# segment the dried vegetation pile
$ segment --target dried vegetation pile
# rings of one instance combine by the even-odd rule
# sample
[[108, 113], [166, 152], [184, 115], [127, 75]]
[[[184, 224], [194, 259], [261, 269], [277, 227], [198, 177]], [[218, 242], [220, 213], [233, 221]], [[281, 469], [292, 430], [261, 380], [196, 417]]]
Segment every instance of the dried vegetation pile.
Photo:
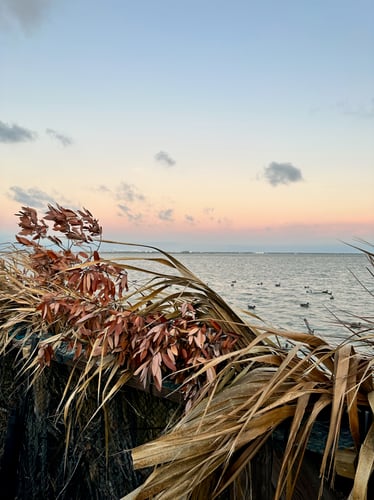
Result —
[[[2, 254], [0, 261], [0, 350], [3, 354], [14, 348], [22, 353], [21, 372], [30, 375], [34, 384], [45, 370], [52, 370], [55, 361], [69, 365], [72, 374], [62, 390], [56, 419], [63, 419], [68, 442], [74, 432], [73, 416], [83, 412], [87, 396], [94, 381], [96, 396], [95, 414], [104, 409], [128, 382], [136, 380], [147, 390], [152, 385], [159, 393], [166, 386], [184, 397], [184, 413], [177, 423], [161, 436], [134, 449], [132, 455], [135, 468], [156, 467], [146, 482], [125, 498], [202, 499], [219, 497], [223, 492], [231, 491], [235, 498], [247, 498], [251, 487], [250, 465], [279, 428], [287, 422], [287, 436], [274, 496], [291, 498], [314, 425], [328, 412], [328, 425], [321, 453], [319, 494], [323, 495], [324, 482], [334, 480], [341, 427], [347, 425], [352, 441], [352, 450], [357, 456], [357, 466], [352, 486], [353, 498], [365, 499], [374, 459], [374, 423], [370, 424], [374, 408], [373, 375], [373, 356], [357, 354], [349, 341], [334, 349], [317, 336], [253, 326], [238, 315], [211, 289], [171, 255], [150, 247], [142, 247], [151, 251], [148, 257], [131, 256], [107, 260], [99, 252], [102, 241], [99, 223], [88, 210], [75, 211], [58, 206], [51, 206], [41, 219], [33, 208], [25, 207], [18, 213], [20, 230], [16, 244]], [[144, 278], [134, 283], [129, 278], [134, 271]], [[372, 331], [369, 327], [365, 341], [371, 346]], [[366, 252], [372, 266], [373, 254]], [[243, 491], [243, 474], [248, 480]], [[147, 264], [157, 264], [158, 272]], [[283, 349], [285, 339], [291, 347]]]

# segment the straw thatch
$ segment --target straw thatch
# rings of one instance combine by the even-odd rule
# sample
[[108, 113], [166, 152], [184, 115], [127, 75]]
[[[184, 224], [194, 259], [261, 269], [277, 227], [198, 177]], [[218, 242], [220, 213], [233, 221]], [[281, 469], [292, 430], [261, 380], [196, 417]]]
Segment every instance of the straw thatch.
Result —
[[[24, 206], [19, 214], [21, 231], [17, 238], [21, 248], [14, 246], [2, 254], [0, 270], [0, 347], [4, 360], [14, 348], [20, 354], [17, 373], [33, 387], [41, 386], [44, 401], [50, 387], [55, 387], [52, 406], [56, 425], [63, 425], [65, 436], [65, 469], [70, 467], [69, 454], [83, 452], [78, 438], [103, 415], [104, 439], [100, 443], [107, 466], [118, 451], [113, 451], [107, 415], [109, 405], [120, 398], [132, 398], [122, 390], [135, 380], [147, 391], [152, 385], [157, 394], [165, 391], [182, 396], [184, 411], [177, 422], [155, 440], [118, 444], [124, 448], [133, 448], [132, 458], [135, 469], [154, 470], [140, 487], [139, 479], [123, 488], [123, 494], [137, 487], [124, 498], [203, 499], [230, 495], [234, 498], [255, 498], [262, 484], [254, 475], [260, 473], [274, 483], [274, 489], [268, 488], [269, 498], [291, 498], [298, 489], [318, 426], [324, 429], [319, 436], [319, 471], [313, 469], [315, 497], [330, 498], [328, 491], [335, 479], [342, 446], [354, 454], [357, 464], [349, 488], [354, 499], [366, 499], [374, 457], [374, 404], [372, 355], [357, 354], [351, 342], [344, 342], [337, 349], [313, 335], [254, 326], [240, 317], [212, 290], [174, 257], [164, 252], [152, 253], [138, 264], [139, 256], [108, 260], [99, 255], [101, 228], [88, 210], [75, 211], [50, 206], [46, 216], [40, 219], [34, 210]], [[41, 382], [48, 372], [60, 373], [61, 364], [66, 372], [60, 384]], [[145, 279], [129, 285], [128, 274], [132, 272], [141, 273]], [[67, 237], [67, 245], [58, 237], [50, 234], [54, 231]], [[160, 426], [159, 435], [170, 420], [170, 413]], [[369, 327], [364, 340], [370, 345], [372, 331]], [[66, 479], [69, 475], [62, 469], [57, 472]], [[369, 262], [373, 264], [373, 254], [367, 252]], [[49, 248], [43, 241], [51, 241], [54, 246]], [[130, 413], [130, 401], [123, 413]], [[111, 421], [120, 418], [117, 411]], [[291, 347], [285, 348], [285, 339]]]

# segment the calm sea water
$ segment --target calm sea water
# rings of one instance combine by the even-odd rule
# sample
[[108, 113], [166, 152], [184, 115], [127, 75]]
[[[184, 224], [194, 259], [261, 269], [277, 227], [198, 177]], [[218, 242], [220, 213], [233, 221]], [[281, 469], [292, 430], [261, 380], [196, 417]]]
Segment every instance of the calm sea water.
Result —
[[[280, 328], [304, 332], [308, 331], [307, 323], [314, 333], [327, 338], [334, 344], [339, 342], [356, 332], [364, 332], [368, 325], [373, 327], [374, 315], [374, 279], [368, 269], [373, 270], [364, 254], [256, 254], [234, 253], [190, 253], [173, 255], [224, 298], [226, 302], [244, 318], [249, 319], [242, 311], [254, 313], [267, 323]], [[129, 271], [129, 280], [136, 279], [136, 274]], [[351, 330], [341, 325], [342, 321], [350, 326]]]

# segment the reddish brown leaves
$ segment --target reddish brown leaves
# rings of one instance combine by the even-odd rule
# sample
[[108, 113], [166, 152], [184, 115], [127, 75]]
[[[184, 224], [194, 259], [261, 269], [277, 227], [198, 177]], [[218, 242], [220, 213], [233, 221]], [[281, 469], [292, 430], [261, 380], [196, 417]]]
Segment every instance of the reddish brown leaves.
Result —
[[37, 356], [39, 362], [41, 366], [50, 366], [51, 361], [54, 357], [54, 353], [53, 349], [51, 345], [41, 345], [39, 348]]
[[[48, 205], [48, 209], [44, 217], [39, 219], [36, 210], [30, 207], [22, 207], [22, 210], [16, 214], [20, 220], [18, 225], [21, 227], [20, 236], [32, 236], [34, 240], [39, 240], [43, 238], [47, 238], [60, 247], [62, 246], [61, 240], [55, 236], [47, 235], [49, 228], [46, 221], [53, 222], [52, 231], [63, 233], [69, 240], [73, 240], [75, 243], [92, 242], [94, 237], [100, 237], [102, 233], [102, 229], [98, 222], [87, 209], [74, 211], [57, 205], [56, 206]], [[18, 241], [21, 243], [27, 245], [26, 240]]]
[[153, 379], [157, 390], [161, 392], [162, 384], [161, 363], [162, 359], [160, 353], [158, 353], [160, 352], [156, 353], [152, 359], [151, 368]]
[[[119, 365], [131, 370], [145, 386], [153, 382], [157, 390], [161, 391], [163, 378], [168, 377], [177, 384], [183, 384], [183, 391], [187, 399], [193, 398], [204, 384], [215, 377], [215, 370], [211, 368], [188, 384], [183, 383], [191, 373], [200, 369], [201, 364], [231, 350], [237, 339], [237, 335], [223, 330], [217, 321], [199, 319], [199, 313], [192, 303], [178, 301], [174, 304], [172, 317], [167, 311], [151, 309], [147, 304], [136, 309], [131, 307], [126, 296], [129, 287], [127, 272], [123, 267], [101, 259], [97, 250], [72, 252], [73, 244], [91, 244], [93, 237], [101, 235], [101, 227], [88, 210], [73, 210], [50, 205], [46, 214], [40, 221], [35, 210], [24, 206], [19, 213], [21, 231], [16, 237], [19, 243], [29, 248], [29, 266], [37, 283], [46, 290], [36, 308], [40, 315], [42, 330], [51, 334], [60, 333], [63, 342], [67, 343], [76, 360], [82, 357], [99, 357], [111, 355]], [[44, 337], [36, 357], [41, 365], [49, 365], [54, 355], [53, 349]], [[52, 223], [52, 231], [61, 233], [69, 240], [66, 249], [59, 237], [48, 235], [49, 227], [46, 222]], [[43, 237], [55, 245], [53, 249], [43, 246], [40, 242]]]
[[48, 227], [43, 219], [38, 220], [37, 213], [35, 209], [28, 207], [22, 207], [22, 210], [16, 214], [20, 219], [19, 224], [18, 224], [21, 228], [20, 235], [27, 236], [32, 236], [33, 234], [33, 239], [38, 239], [46, 236]]
[[35, 243], [29, 240], [28, 239], [18, 235], [16, 235], [16, 238], [18, 242], [26, 246], [35, 246]]
[[93, 218], [92, 214], [86, 209], [74, 211], [70, 209], [67, 209], [58, 205], [55, 207], [48, 205], [49, 209], [44, 217], [44, 220], [53, 221], [53, 230], [65, 234], [68, 239], [83, 242], [91, 242], [93, 237], [97, 237], [101, 235], [102, 229], [97, 220]]
[[176, 371], [175, 359], [173, 355], [170, 351], [170, 349], [167, 349], [166, 353], [165, 351], [161, 352], [162, 360], [166, 367], [172, 371], [172, 372]]

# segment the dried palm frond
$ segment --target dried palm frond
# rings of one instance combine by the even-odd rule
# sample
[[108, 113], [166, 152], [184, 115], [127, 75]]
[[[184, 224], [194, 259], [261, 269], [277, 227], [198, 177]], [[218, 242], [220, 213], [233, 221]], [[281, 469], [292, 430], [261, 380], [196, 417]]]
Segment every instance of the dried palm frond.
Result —
[[[241, 472], [284, 422], [288, 421], [288, 435], [274, 497], [279, 499], [285, 492], [286, 498], [292, 498], [305, 453], [314, 428], [322, 414], [327, 411], [329, 423], [324, 442], [319, 443], [322, 452], [320, 471], [321, 481], [318, 496], [322, 496], [325, 477], [334, 482], [337, 454], [344, 418], [347, 417], [352, 449], [356, 449], [358, 465], [355, 473], [351, 497], [358, 500], [367, 498], [367, 490], [374, 463], [374, 408], [373, 359], [369, 350], [367, 355], [357, 354], [347, 339], [335, 349], [315, 336], [263, 328], [263, 333], [247, 347], [224, 357], [225, 366], [210, 383], [191, 410], [171, 431], [156, 440], [133, 449], [134, 467], [157, 466], [142, 486], [124, 498], [128, 500], [184, 498], [205, 499], [207, 486], [210, 498], [217, 498], [229, 485], [234, 486]], [[266, 341], [271, 336], [288, 339], [294, 346], [289, 352]], [[359, 414], [363, 412], [371, 415], [371, 425], [368, 431], [360, 421]], [[373, 328], [369, 328], [360, 339], [373, 346]], [[221, 362], [217, 359], [206, 363], [202, 370], [209, 370], [211, 364]], [[374, 254], [366, 251], [370, 264], [374, 263]], [[246, 492], [249, 499], [256, 492]], [[262, 328], [256, 327], [259, 334]]]
[[[336, 350], [321, 342], [316, 346], [316, 338], [309, 346], [306, 335], [287, 334], [297, 345], [288, 352], [259, 343], [261, 336], [247, 347], [227, 357], [225, 367], [210, 384], [210, 388], [172, 430], [153, 442], [147, 443], [133, 450], [133, 459], [135, 467], [157, 466], [144, 485], [126, 499], [163, 498], [205, 498], [199, 494], [201, 485], [207, 481], [213, 486], [208, 498], [215, 498], [237, 478], [240, 472], [254, 456], [263, 442], [283, 423], [288, 421], [288, 437], [274, 498], [279, 498], [285, 489], [287, 498], [291, 498], [300, 466], [314, 425], [323, 411], [329, 408], [329, 427], [321, 464], [322, 486], [324, 476], [333, 477], [335, 453], [337, 449], [343, 412], [349, 409], [349, 423], [352, 435], [359, 436], [358, 417], [358, 406], [367, 405], [373, 393], [372, 376], [367, 374], [372, 367], [370, 360], [359, 360], [354, 352], [347, 346]], [[367, 486], [369, 465], [374, 459], [373, 451], [368, 443], [365, 448], [360, 448], [360, 459], [365, 475], [357, 473], [354, 488], [361, 491], [363, 481]], [[208, 362], [201, 370], [208, 370], [211, 364], [218, 363], [218, 359]]]

